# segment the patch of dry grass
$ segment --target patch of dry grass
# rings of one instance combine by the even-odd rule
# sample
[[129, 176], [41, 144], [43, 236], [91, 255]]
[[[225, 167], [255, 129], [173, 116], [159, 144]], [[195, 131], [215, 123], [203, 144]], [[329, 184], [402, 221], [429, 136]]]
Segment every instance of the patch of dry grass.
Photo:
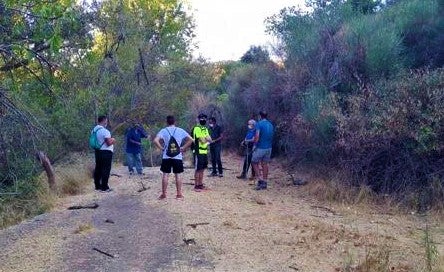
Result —
[[94, 229], [94, 228], [90, 223], [86, 223], [84, 224], [80, 224], [76, 229], [74, 232], [74, 234], [83, 234], [92, 232]]
[[46, 175], [44, 172], [35, 179], [26, 181], [18, 181], [18, 194], [14, 195], [2, 195], [0, 198], [0, 228], [4, 228], [18, 223], [26, 219], [45, 212], [52, 208], [55, 204], [58, 197], [81, 194], [85, 185], [91, 182], [90, 171], [87, 164], [88, 160], [75, 153], [72, 157], [68, 158], [58, 165], [54, 165], [54, 169], [56, 180], [56, 191], [52, 193], [49, 188]]
[[31, 180], [29, 181], [19, 181], [18, 191], [18, 195], [2, 195], [0, 198], [0, 229], [13, 225], [30, 217], [43, 213], [48, 210], [53, 206], [55, 198], [54, 195], [49, 192], [47, 185], [38, 180]]
[[56, 171], [56, 181], [58, 188], [59, 193], [61, 196], [68, 195], [75, 195], [83, 193], [86, 184], [88, 184], [92, 181], [87, 171], [82, 171], [76, 170], [79, 168], [74, 165], [68, 168], [62, 167]]

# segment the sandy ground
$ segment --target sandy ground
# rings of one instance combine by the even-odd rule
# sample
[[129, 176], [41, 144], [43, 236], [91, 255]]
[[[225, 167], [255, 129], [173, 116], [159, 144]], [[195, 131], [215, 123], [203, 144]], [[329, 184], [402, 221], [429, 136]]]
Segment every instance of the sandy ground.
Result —
[[[428, 217], [390, 212], [377, 206], [357, 206], [317, 201], [307, 193], [316, 182], [306, 175], [298, 176], [309, 181], [307, 186], [294, 186], [277, 162], [272, 163], [268, 190], [255, 191], [249, 181], [236, 179], [241, 163], [241, 157], [225, 154], [223, 160], [225, 170], [224, 177], [205, 177], [204, 183], [212, 190], [201, 192], [193, 192], [193, 170], [188, 168], [183, 175], [185, 199], [175, 200], [175, 185], [171, 176], [167, 200], [158, 200], [161, 186], [161, 175], [158, 167], [144, 169], [145, 176], [129, 176], [125, 167], [116, 164], [113, 168], [110, 184], [115, 191], [107, 194], [92, 192], [92, 186], [85, 194], [61, 199], [59, 205], [51, 212], [0, 232], [0, 271], [426, 271], [426, 250], [423, 237], [426, 223], [434, 243], [432, 247], [440, 255], [434, 259], [434, 271], [443, 271], [444, 241], [444, 224], [436, 217]], [[74, 205], [83, 205], [94, 202], [100, 205], [97, 209], [68, 211], [67, 207]], [[94, 247], [112, 255], [114, 258], [90, 249]]]

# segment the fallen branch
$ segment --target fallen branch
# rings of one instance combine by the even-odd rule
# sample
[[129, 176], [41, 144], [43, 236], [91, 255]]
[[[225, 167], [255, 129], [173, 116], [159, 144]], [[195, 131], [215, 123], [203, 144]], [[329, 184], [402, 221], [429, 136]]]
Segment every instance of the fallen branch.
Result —
[[96, 203], [91, 203], [93, 204], [81, 205], [77, 205], [68, 207], [68, 210], [85, 209], [95, 209], [100, 206]]
[[94, 250], [105, 255], [109, 257], [114, 258], [114, 256], [97, 248], [95, 247], [93, 247], [93, 251]]
[[199, 225], [209, 225], [209, 223], [207, 222], [203, 222], [201, 223], [194, 223], [188, 224], [185, 226], [189, 226], [193, 228], [194, 229]]
[[190, 238], [192, 239], [184, 239], [182, 240], [186, 243], [185, 244], [189, 245], [193, 245], [197, 243], [196, 242], [194, 238]]

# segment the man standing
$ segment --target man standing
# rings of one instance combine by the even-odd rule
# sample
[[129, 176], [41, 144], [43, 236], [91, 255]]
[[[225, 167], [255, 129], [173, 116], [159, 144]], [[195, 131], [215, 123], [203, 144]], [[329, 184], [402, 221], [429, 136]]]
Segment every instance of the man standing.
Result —
[[[267, 118], [267, 113], [264, 111], [259, 111], [259, 117], [260, 121], [256, 125], [256, 133], [255, 138], [256, 146], [253, 152], [252, 157], [252, 163], [254, 170], [259, 179], [255, 190], [262, 190], [267, 189], [268, 171], [268, 165], [270, 161], [271, 157], [272, 145], [274, 133], [274, 128], [271, 122]], [[262, 169], [262, 177], [260, 176], [259, 163], [261, 163]]]
[[135, 123], [129, 130], [126, 136], [126, 151], [128, 168], [130, 175], [134, 174], [134, 166], [138, 174], [141, 175], [143, 174], [143, 169], [141, 155], [141, 139], [148, 137], [147, 133], [141, 124]]
[[94, 174], [95, 191], [96, 190], [103, 192], [110, 192], [113, 190], [109, 188], [108, 183], [109, 178], [112, 164], [113, 150], [113, 144], [115, 143], [115, 139], [111, 137], [111, 132], [105, 128], [108, 124], [108, 120], [106, 116], [98, 116], [98, 123], [93, 129], [92, 133], [96, 133], [97, 140], [100, 145], [100, 149], [95, 149], [95, 160], [96, 164]]
[[[241, 175], [237, 176], [236, 177], [236, 178], [241, 179], [245, 179], [247, 178], [248, 170], [249, 170], [252, 158], [252, 155], [254, 147], [254, 141], [256, 133], [256, 121], [252, 119], [250, 119], [247, 123], [248, 129], [246, 135], [244, 139], [241, 143], [241, 146], [244, 146], [246, 150], [245, 151], [245, 155], [243, 167]], [[256, 175], [253, 167], [252, 166], [251, 176], [250, 180], [254, 180]]]
[[208, 156], [207, 158], [208, 150], [208, 144], [212, 142], [208, 129], [205, 125], [206, 125], [207, 117], [205, 114], [199, 114], [198, 118], [199, 122], [199, 125], [195, 126], [193, 130], [193, 137], [195, 145], [195, 159], [196, 157], [195, 164], [195, 188], [194, 186], [195, 191], [199, 192], [202, 190], [206, 189], [203, 183], [204, 170], [207, 168], [208, 162]]
[[[193, 138], [183, 129], [175, 126], [175, 120], [174, 116], [167, 116], [166, 121], [168, 126], [159, 131], [154, 140], [154, 144], [163, 151], [162, 160], [160, 169], [163, 174], [162, 177], [162, 192], [158, 199], [165, 199], [166, 197], [169, 175], [172, 169], [175, 176], [176, 186], [176, 199], [183, 199], [182, 188], [182, 181], [179, 174], [184, 171], [183, 162], [183, 152], [193, 143]], [[185, 142], [182, 147], [183, 140]]]
[[221, 141], [223, 137], [223, 131], [222, 127], [217, 124], [216, 119], [215, 117], [210, 117], [209, 120], [209, 132], [210, 136], [213, 141], [210, 144], [210, 150], [212, 166], [212, 172], [210, 176], [216, 176], [223, 177], [223, 170], [221, 158]]

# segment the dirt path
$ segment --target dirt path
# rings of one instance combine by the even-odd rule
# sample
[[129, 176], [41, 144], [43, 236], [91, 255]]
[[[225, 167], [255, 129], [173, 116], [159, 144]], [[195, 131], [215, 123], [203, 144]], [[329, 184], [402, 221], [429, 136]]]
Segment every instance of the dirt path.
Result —
[[[378, 212], [376, 208], [347, 206], [333, 203], [321, 203], [310, 197], [308, 193], [317, 182], [311, 179], [307, 186], [293, 186], [277, 164], [272, 165], [270, 188], [266, 191], [254, 191], [247, 181], [239, 181], [235, 177], [240, 166], [240, 157], [226, 154], [223, 159], [226, 170], [223, 178], [205, 178], [205, 182], [212, 190], [199, 193], [192, 191], [192, 169], [186, 169], [184, 176], [185, 200], [175, 200], [174, 182], [170, 183], [168, 199], [161, 201], [157, 200], [160, 190], [160, 173], [158, 168], [145, 168], [146, 175], [142, 177], [128, 176], [124, 167], [115, 165], [112, 172], [121, 177], [113, 176], [110, 183], [115, 192], [105, 194], [92, 192], [82, 195], [63, 199], [56, 210], [0, 232], [0, 271], [387, 271], [421, 271], [425, 266], [425, 249], [422, 239], [425, 219], [414, 215], [398, 215]], [[441, 221], [428, 219], [432, 236], [440, 256], [444, 255], [444, 226]], [[83, 210], [66, 210], [71, 205], [89, 204], [94, 202], [100, 205], [97, 209]], [[441, 256], [435, 262], [435, 268], [444, 263]], [[100, 250], [113, 256], [108, 256], [93, 249]], [[138, 192], [143, 186], [148, 189]]]

